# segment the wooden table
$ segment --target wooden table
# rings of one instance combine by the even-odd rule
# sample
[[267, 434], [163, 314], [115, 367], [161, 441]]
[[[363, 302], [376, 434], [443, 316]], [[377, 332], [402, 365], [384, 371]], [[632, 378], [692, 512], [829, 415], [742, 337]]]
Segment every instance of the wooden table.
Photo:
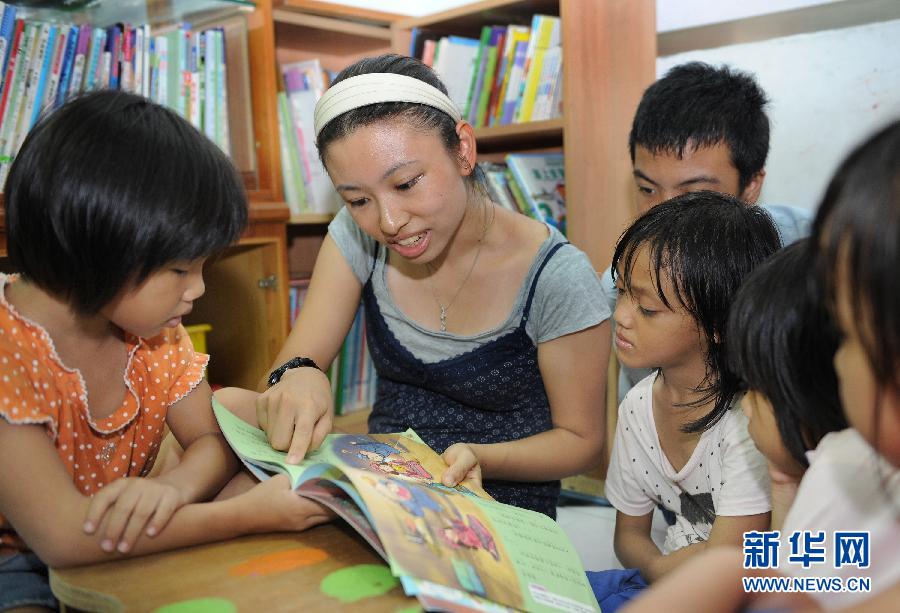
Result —
[[408, 612], [421, 610], [416, 600], [406, 597], [384, 562], [352, 529], [338, 519], [332, 524], [322, 525], [301, 533], [283, 533], [242, 537], [230, 541], [199, 546], [135, 558], [60, 570], [50, 570], [51, 588], [65, 608], [89, 611], [151, 611], [165, 607], [160, 613], [225, 613], [231, 611], [249, 611], [269, 613], [280, 611], [373, 611]]

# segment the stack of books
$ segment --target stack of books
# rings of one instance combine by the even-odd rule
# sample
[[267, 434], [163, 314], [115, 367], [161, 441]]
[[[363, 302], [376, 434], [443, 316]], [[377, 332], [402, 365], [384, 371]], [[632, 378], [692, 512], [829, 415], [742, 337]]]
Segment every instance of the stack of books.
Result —
[[549, 152], [545, 153], [519, 153], [505, 155], [505, 164], [493, 163], [479, 163], [485, 174], [489, 195], [494, 202], [512, 210], [519, 212], [555, 227], [565, 234], [566, 229], [564, 155], [560, 152]]
[[148, 24], [138, 25], [119, 23], [107, 28], [94, 27], [90, 24], [73, 25], [33, 21], [19, 17], [15, 6], [0, 3], [0, 175], [0, 182], [4, 181], [10, 164], [28, 132], [41, 115], [62, 105], [68, 98], [81, 92], [100, 89], [118, 89], [146, 96], [173, 109], [230, 154], [231, 146], [227, 90], [225, 34], [222, 27], [193, 32], [185, 23], [153, 31]]
[[476, 127], [492, 126], [552, 119], [561, 115], [562, 97], [562, 52], [559, 17], [535, 14], [531, 26], [507, 25], [484, 26], [479, 39], [456, 36], [439, 36], [426, 30], [413, 29], [410, 54], [435, 69], [448, 89], [450, 96], [468, 122]]
[[314, 126], [314, 107], [330, 81], [330, 75], [324, 72], [318, 59], [314, 59], [281, 65], [281, 70], [284, 86], [278, 97], [278, 113], [283, 177], [286, 200], [292, 215], [300, 215], [306, 213], [335, 213], [343, 204], [318, 156]]

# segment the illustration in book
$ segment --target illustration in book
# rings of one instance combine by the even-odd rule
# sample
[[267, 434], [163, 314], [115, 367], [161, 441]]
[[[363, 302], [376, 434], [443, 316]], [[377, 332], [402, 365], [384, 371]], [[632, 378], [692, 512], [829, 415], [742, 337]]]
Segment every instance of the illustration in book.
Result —
[[284, 453], [270, 448], [263, 431], [249, 425], [214, 400], [214, 410], [225, 438], [252, 473], [262, 480], [276, 473], [286, 473], [297, 493], [329, 507], [356, 529], [387, 562], [408, 595], [417, 596], [424, 607], [453, 611], [486, 611], [507, 610], [592, 612], [599, 610], [575, 549], [556, 522], [542, 514], [495, 502], [479, 485], [468, 480], [452, 489], [439, 482], [447, 464], [412, 431], [392, 434], [332, 434], [299, 465], [287, 465]]

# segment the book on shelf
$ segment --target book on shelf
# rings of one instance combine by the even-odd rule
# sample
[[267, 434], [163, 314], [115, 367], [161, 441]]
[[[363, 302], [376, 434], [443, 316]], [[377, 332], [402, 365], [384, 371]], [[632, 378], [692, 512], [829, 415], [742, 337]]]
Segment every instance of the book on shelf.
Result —
[[338, 365], [332, 375], [336, 377], [334, 398], [335, 414], [339, 415], [369, 409], [374, 405], [377, 388], [377, 377], [367, 342], [367, 324], [364, 306], [360, 305], [338, 356]]
[[560, 34], [561, 30], [559, 17], [537, 14], [532, 17], [531, 34], [525, 54], [524, 78], [515, 111], [517, 124], [532, 121], [532, 113], [537, 95], [538, 86], [541, 79], [545, 54], [552, 49], [561, 45]]
[[546, 515], [493, 501], [479, 485], [467, 480], [452, 489], [439, 482], [447, 464], [412, 431], [393, 434], [331, 434], [298, 465], [287, 465], [284, 453], [271, 449], [263, 432], [239, 419], [214, 399], [214, 411], [225, 438], [250, 471], [261, 480], [279, 473], [286, 474], [297, 494], [321, 503], [350, 525], [383, 557], [407, 594], [418, 598], [424, 609], [450, 611], [491, 611], [506, 610], [591, 612], [599, 610], [577, 552], [560, 526]]
[[[0, 182], [4, 181], [11, 162], [25, 137], [41, 115], [62, 105], [68, 98], [81, 92], [107, 88], [118, 89], [146, 96], [175, 110], [232, 156], [238, 169], [246, 173], [255, 171], [256, 163], [249, 96], [249, 78], [246, 19], [243, 15], [225, 17], [196, 31], [186, 24], [174, 24], [158, 28], [143, 24], [116, 23], [103, 28], [89, 24], [50, 23], [30, 18], [27, 10], [0, 2], [0, 177]], [[231, 112], [227, 95], [241, 99], [232, 103], [237, 112]], [[237, 138], [233, 138], [232, 127], [239, 127]], [[229, 79], [228, 72], [236, 73], [239, 78]]]
[[486, 162], [477, 163], [484, 172], [488, 193], [492, 201], [514, 212], [522, 212], [510, 190], [507, 177], [507, 168], [505, 164]]
[[293, 131], [287, 128], [289, 142], [287, 146], [295, 148], [297, 158], [300, 164], [306, 201], [299, 204], [300, 212], [329, 213], [336, 213], [343, 203], [336, 191], [319, 157], [315, 142], [314, 113], [316, 103], [324, 92], [327, 84], [325, 74], [318, 59], [314, 59], [282, 64], [281, 70]]
[[448, 91], [450, 98], [461, 113], [465, 112], [470, 90], [473, 85], [472, 78], [476, 71], [476, 61], [480, 44], [480, 40], [459, 36], [448, 36], [440, 39], [436, 47], [433, 67], [444, 84]]
[[511, 25], [508, 29], [506, 38], [503, 62], [502, 79], [499, 83], [497, 104], [491, 125], [505, 125], [513, 122], [515, 106], [523, 77], [525, 58], [530, 32], [528, 27]]
[[524, 211], [529, 215], [551, 224], [565, 234], [566, 230], [565, 187], [564, 157], [561, 152], [549, 152], [547, 153], [525, 153], [509, 154], [505, 157], [512, 179], [510, 186], [514, 194], [518, 189], [525, 206]]

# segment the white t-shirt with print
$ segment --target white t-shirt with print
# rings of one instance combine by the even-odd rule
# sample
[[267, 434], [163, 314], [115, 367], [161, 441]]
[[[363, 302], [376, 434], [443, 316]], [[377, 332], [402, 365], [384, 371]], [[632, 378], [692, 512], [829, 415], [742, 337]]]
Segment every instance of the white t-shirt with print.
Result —
[[746, 417], [739, 408], [733, 407], [711, 428], [703, 433], [692, 455], [682, 469], [676, 472], [660, 447], [653, 414], [652, 397], [653, 374], [643, 379], [626, 395], [619, 408], [614, 445], [606, 482], [606, 496], [618, 511], [631, 516], [641, 516], [651, 512], [657, 504], [673, 512], [676, 517], [675, 524], [668, 527], [663, 553], [667, 554], [694, 543], [708, 540], [714, 516], [736, 516], [760, 514], [771, 510], [770, 487], [766, 460], [758, 451], [749, 435]]
[[[879, 455], [855, 429], [847, 429], [824, 436], [815, 451], [807, 452], [810, 465], [801, 482], [795, 500], [783, 522], [779, 552], [779, 571], [792, 576], [815, 577], [871, 577], [871, 592], [810, 593], [825, 608], [847, 607], [864, 600], [900, 581], [900, 471]], [[863, 569], [848, 564], [835, 569], [834, 531], [869, 531], [869, 568]], [[825, 564], [813, 564], [806, 570], [800, 563], [788, 561], [792, 553], [789, 539], [793, 531], [825, 532]], [[804, 554], [804, 547], [798, 541], [797, 554]]]

